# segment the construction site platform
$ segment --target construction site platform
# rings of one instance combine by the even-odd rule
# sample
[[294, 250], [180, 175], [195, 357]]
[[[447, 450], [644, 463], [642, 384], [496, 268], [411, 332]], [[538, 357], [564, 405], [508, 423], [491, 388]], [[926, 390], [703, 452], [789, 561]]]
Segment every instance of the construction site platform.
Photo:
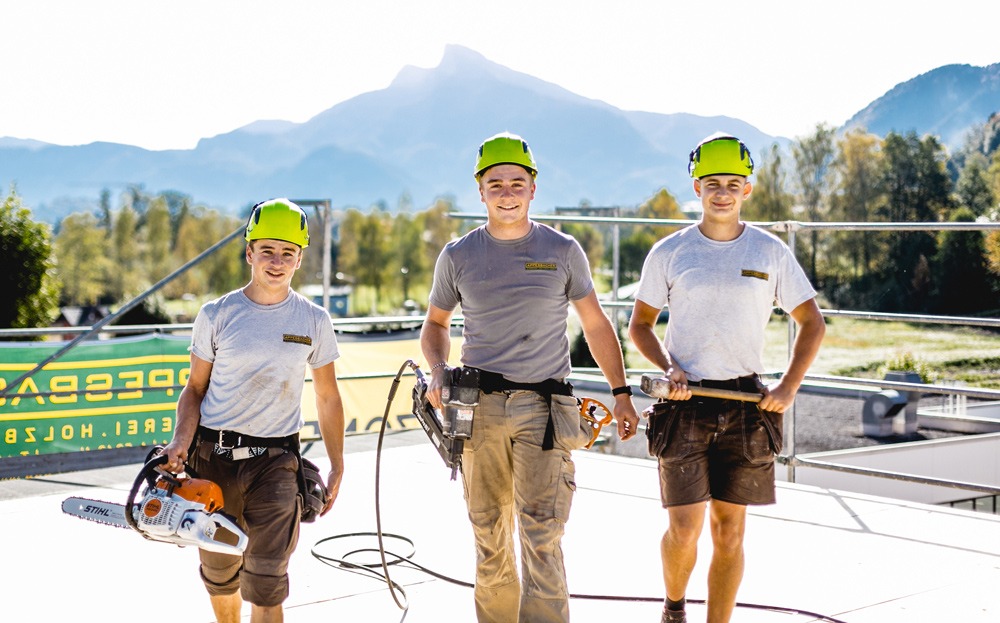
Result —
[[[827, 620], [853, 623], [990, 622], [1000, 621], [1000, 517], [780, 482], [775, 505], [750, 508], [747, 525], [746, 570], [734, 623], [802, 623]], [[207, 622], [215, 619], [199, 578], [197, 550], [145, 540], [133, 531], [90, 523], [61, 513], [61, 501], [70, 495], [123, 503], [140, 466], [136, 464], [0, 482], [0, 524], [3, 534], [4, 581], [0, 585], [3, 621], [162, 621]], [[370, 550], [350, 557], [354, 564], [378, 564], [375, 435], [360, 435], [347, 438], [346, 473], [337, 503], [329, 515], [302, 527], [299, 545], [290, 565], [291, 593], [284, 606], [288, 623], [343, 621], [429, 623], [475, 621], [472, 590], [402, 564], [390, 566], [391, 579], [405, 589], [405, 613], [397, 604], [384, 580], [347, 571], [314, 555], [337, 559], [354, 550]], [[659, 501], [656, 465], [654, 461], [578, 450], [575, 454], [578, 486], [563, 545], [571, 593], [602, 598], [573, 598], [570, 615], [575, 623], [606, 621], [659, 622], [663, 591], [658, 546], [668, 518]], [[440, 575], [471, 583], [474, 571], [474, 545], [459, 482], [449, 480], [450, 472], [420, 429], [387, 435], [381, 455], [379, 489], [382, 531], [407, 539], [387, 538], [385, 547]], [[690, 600], [704, 599], [711, 544], [706, 528], [688, 594]], [[319, 443], [306, 452], [324, 471], [329, 465]], [[705, 621], [703, 604], [690, 603], [688, 621]]]

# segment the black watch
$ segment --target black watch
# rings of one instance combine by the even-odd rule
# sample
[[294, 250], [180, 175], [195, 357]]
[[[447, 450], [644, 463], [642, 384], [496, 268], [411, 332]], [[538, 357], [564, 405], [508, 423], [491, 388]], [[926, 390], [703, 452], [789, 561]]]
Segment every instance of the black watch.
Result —
[[622, 394], [626, 394], [632, 397], [633, 393], [630, 385], [624, 385], [619, 387], [611, 389], [612, 396], [617, 396]]

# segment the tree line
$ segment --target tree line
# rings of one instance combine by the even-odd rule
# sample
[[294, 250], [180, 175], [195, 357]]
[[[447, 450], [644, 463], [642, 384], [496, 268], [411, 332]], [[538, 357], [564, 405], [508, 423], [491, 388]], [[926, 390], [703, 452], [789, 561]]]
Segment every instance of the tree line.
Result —
[[[965, 147], [950, 155], [936, 137], [891, 133], [884, 138], [856, 129], [842, 134], [824, 125], [792, 142], [787, 154], [776, 145], [757, 157], [753, 194], [744, 206], [743, 217], [747, 221], [862, 222], [913, 222], [1000, 221], [1000, 119], [996, 116], [970, 133]], [[69, 214], [53, 227], [34, 221], [13, 186], [0, 207], [0, 247], [14, 268], [1, 275], [8, 294], [0, 305], [0, 327], [48, 327], [62, 305], [117, 305], [133, 298], [243, 225], [252, 205], [237, 215], [220, 213], [177, 191], [150, 194], [138, 185], [129, 187], [112, 207], [111, 191], [103, 190], [92, 211]], [[1000, 231], [893, 232], [812, 230], [798, 238], [795, 251], [827, 307], [873, 311], [965, 315], [995, 314], [1000, 307]], [[405, 195], [393, 211], [382, 201], [364, 210], [350, 207], [336, 214], [331, 259], [335, 283], [354, 285], [353, 314], [375, 314], [400, 309], [409, 298], [425, 304], [435, 258], [446, 243], [478, 223], [448, 217], [456, 209], [452, 199], [444, 196], [419, 212]], [[153, 308], [167, 300], [210, 297], [242, 286], [247, 280], [243, 238], [239, 237], [165, 286]], [[633, 225], [620, 227], [620, 284], [637, 281], [645, 255], [656, 241], [678, 227]], [[560, 227], [578, 239], [588, 255], [602, 292], [609, 288], [612, 262], [610, 226], [564, 222]], [[663, 188], [639, 205], [619, 208], [623, 217], [687, 219], [676, 198]], [[322, 232], [313, 219], [312, 243], [293, 286], [322, 282]]]

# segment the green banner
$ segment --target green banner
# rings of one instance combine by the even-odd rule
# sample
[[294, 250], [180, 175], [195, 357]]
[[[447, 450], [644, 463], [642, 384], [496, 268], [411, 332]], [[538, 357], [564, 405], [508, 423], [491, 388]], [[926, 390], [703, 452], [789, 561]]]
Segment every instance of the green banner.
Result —
[[[172, 439], [177, 400], [190, 372], [189, 337], [156, 334], [83, 342], [14, 387], [8, 386], [62, 347], [63, 343], [0, 343], [0, 433], [0, 458], [166, 444]], [[408, 358], [418, 359], [421, 351], [415, 331], [399, 335], [354, 337], [344, 336], [339, 345], [342, 357], [335, 362], [345, 414], [345, 429], [348, 434], [377, 432], [388, 407], [387, 429], [420, 428], [412, 411], [412, 374], [406, 375], [404, 391], [396, 392], [391, 406], [385, 405], [393, 385], [393, 372]], [[307, 371], [302, 403], [303, 440], [320, 439], [311, 373]], [[462, 338], [452, 338], [452, 361], [458, 361]]]
[[180, 389], [186, 383], [189, 370], [188, 337], [149, 334], [142, 336], [83, 342], [64, 356], [48, 364], [16, 387], [7, 386], [62, 347], [62, 343], [0, 343], [0, 389], [5, 392], [0, 398], [0, 458], [18, 456], [164, 444], [172, 438], [176, 404]]

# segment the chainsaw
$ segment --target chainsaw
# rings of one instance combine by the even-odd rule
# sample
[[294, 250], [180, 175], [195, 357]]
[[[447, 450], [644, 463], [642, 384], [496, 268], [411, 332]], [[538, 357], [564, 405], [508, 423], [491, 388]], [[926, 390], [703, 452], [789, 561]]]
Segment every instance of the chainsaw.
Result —
[[[208, 551], [236, 555], [242, 554], [246, 549], [248, 538], [230, 517], [222, 513], [223, 499], [221, 488], [213, 481], [172, 474], [159, 466], [167, 459], [162, 454], [150, 457], [137, 476], [124, 505], [110, 502], [70, 496], [62, 502], [62, 510], [69, 515], [112, 526], [135, 530], [147, 539], [183, 546], [193, 545]], [[135, 502], [139, 489], [144, 481], [146, 485], [141, 501]]]

